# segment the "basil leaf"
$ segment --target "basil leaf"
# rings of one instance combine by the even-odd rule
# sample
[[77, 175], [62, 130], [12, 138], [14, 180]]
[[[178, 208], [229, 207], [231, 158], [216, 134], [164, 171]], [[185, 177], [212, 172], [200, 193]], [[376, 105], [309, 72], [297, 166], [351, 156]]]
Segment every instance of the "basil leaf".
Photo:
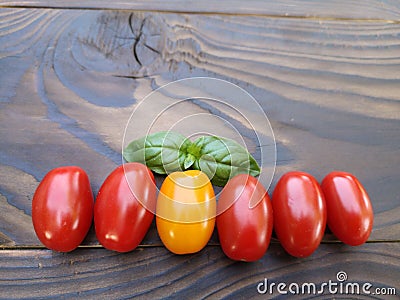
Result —
[[207, 174], [211, 180], [212, 183], [218, 186], [223, 186], [227, 183], [229, 179], [240, 173], [246, 173], [257, 177], [260, 173], [260, 168], [256, 161], [246, 149], [236, 142], [232, 140], [215, 136], [203, 136], [193, 142], [189, 149], [189, 153], [190, 153], [197, 158], [193, 165], [193, 168], [200, 170]]
[[133, 141], [124, 149], [123, 154], [124, 157], [127, 162], [139, 162], [145, 164], [153, 171], [160, 174], [167, 174], [176, 171], [181, 171], [185, 169], [185, 166], [191, 166], [194, 162], [185, 161], [187, 154], [187, 149], [192, 143], [184, 136], [178, 133], [170, 131], [158, 132]]
[[196, 160], [194, 156], [193, 155], [189, 153], [186, 157], [184, 161], [184, 168], [185, 170], [191, 167], [195, 161]]

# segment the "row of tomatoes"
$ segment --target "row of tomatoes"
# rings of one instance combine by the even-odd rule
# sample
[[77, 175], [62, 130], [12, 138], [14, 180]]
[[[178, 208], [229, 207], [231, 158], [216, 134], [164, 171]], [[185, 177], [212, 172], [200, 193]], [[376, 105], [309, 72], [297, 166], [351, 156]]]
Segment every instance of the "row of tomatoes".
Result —
[[289, 172], [282, 176], [275, 187], [271, 201], [263, 185], [254, 177], [244, 174], [238, 175], [230, 180], [221, 192], [217, 203], [212, 186], [207, 176], [200, 171], [194, 170], [173, 173], [166, 177], [157, 196], [155, 181], [152, 173], [145, 165], [138, 163], [127, 163], [115, 169], [106, 179], [100, 189], [95, 203], [87, 174], [80, 167], [63, 167], [52, 170], [43, 178], [34, 195], [32, 203], [32, 219], [35, 231], [40, 241], [50, 249], [65, 252], [72, 251], [82, 242], [92, 224], [93, 216], [97, 239], [105, 248], [121, 252], [130, 251], [137, 247], [147, 233], [156, 212], [156, 224], [158, 233], [164, 245], [172, 252], [178, 254], [194, 253], [201, 250], [208, 242], [216, 224], [221, 246], [225, 254], [233, 260], [254, 261], [260, 259], [265, 253], [269, 245], [273, 228], [281, 244], [289, 254], [298, 257], [304, 257], [310, 255], [315, 251], [323, 237], [327, 223], [332, 232], [342, 241], [350, 245], [360, 245], [367, 240], [372, 229], [373, 219], [372, 207], [367, 194], [358, 180], [350, 174], [342, 172], [333, 172], [326, 176], [320, 185], [315, 178], [305, 172]]

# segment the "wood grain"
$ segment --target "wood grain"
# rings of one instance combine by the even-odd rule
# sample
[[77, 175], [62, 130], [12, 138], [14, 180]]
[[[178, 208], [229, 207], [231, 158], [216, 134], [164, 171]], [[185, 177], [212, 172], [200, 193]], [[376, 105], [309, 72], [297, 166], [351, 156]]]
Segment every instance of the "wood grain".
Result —
[[[261, 260], [253, 263], [234, 262], [226, 258], [219, 247], [208, 247], [197, 254], [180, 256], [169, 253], [166, 249], [157, 247], [140, 248], [130, 253], [122, 254], [100, 249], [83, 249], [67, 254], [59, 254], [46, 250], [25, 250], [17, 251], [2, 250], [0, 258], [0, 298], [36, 298], [51, 297], [98, 299], [122, 298], [157, 299], [163, 298], [192, 299], [225, 299], [264, 298], [280, 297], [275, 287], [272, 294], [259, 295], [256, 286], [266, 278], [269, 283], [301, 284], [312, 282], [318, 287], [323, 283], [331, 281], [337, 283], [336, 274], [341, 271], [346, 272], [348, 277], [345, 283], [372, 284], [371, 293], [377, 288], [395, 288], [398, 297], [400, 286], [398, 279], [400, 275], [400, 249], [398, 244], [368, 244], [355, 249], [339, 244], [323, 245], [308, 259], [294, 259], [285, 254], [279, 244], [272, 244], [267, 253]], [[344, 298], [350, 295], [331, 294], [327, 287], [322, 295], [313, 295], [319, 298], [331, 297]], [[360, 294], [349, 296], [359, 299], [381, 298], [380, 296]], [[291, 296], [302, 300], [311, 296], [304, 294]], [[383, 299], [398, 299], [393, 295]]]
[[[65, 10], [1, 9], [0, 64], [3, 71], [0, 77], [1, 164], [0, 203], [2, 210], [0, 226], [2, 245], [38, 245], [30, 223], [30, 203], [36, 186], [47, 171], [59, 165], [79, 165], [88, 171], [95, 194], [108, 173], [121, 162], [122, 138], [129, 116], [146, 95], [156, 88], [176, 79], [197, 76], [209, 76], [228, 80], [242, 87], [256, 98], [269, 118], [276, 137], [278, 153], [277, 169], [270, 190], [285, 171], [299, 169], [312, 173], [318, 180], [335, 168], [355, 173], [369, 192], [375, 211], [375, 224], [371, 240], [400, 240], [399, 195], [397, 191], [400, 137], [399, 70], [400, 55], [398, 48], [399, 25], [376, 22], [326, 21], [264, 18], [260, 17], [192, 15]], [[234, 124], [253, 150], [256, 143], [247, 125], [237, 121], [227, 107], [197, 101], [184, 104], [181, 109], [167, 111], [154, 130], [160, 130], [189, 114], [210, 113]], [[143, 135], [147, 128], [142, 127], [149, 115], [135, 116], [137, 138]], [[216, 122], [208, 124], [209, 128], [225, 128]], [[88, 239], [89, 245], [97, 242], [92, 234]], [[237, 106], [241, 104], [233, 98], [231, 104]], [[254, 114], [255, 123], [261, 117]]]
[[165, 1], [160, 0], [136, 1], [117, 0], [112, 2], [104, 0], [85, 0], [83, 1], [71, 0], [67, 2], [63, 1], [49, 1], [43, 0], [27, 1], [25, 0], [15, 1], [0, 0], [0, 7], [62, 8], [71, 9], [115, 9], [174, 12], [183, 13], [235, 14], [279, 16], [291, 17], [344, 18], [370, 20], [383, 20], [398, 21], [400, 14], [399, 3], [394, 0], [370, 0], [361, 2], [353, 0], [349, 1], [339, 0], [326, 1], [298, 0], [272, 1], [253, 0], [243, 1], [238, 0], [222, 1], [214, 1], [210, 0], [196, 1], [175, 0]]
[[[385, 299], [397, 299], [400, 292], [400, 197], [398, 192], [400, 153], [400, 99], [399, 2], [366, 0], [362, 5], [355, 1], [282, 1], [266, 4], [260, 1], [210, 3], [206, 1], [187, 4], [174, 1], [79, 1], [52, 1], [0, 1], [0, 6], [43, 7], [39, 9], [0, 8], [0, 298], [81, 298], [98, 299], [145, 298], [212, 299], [279, 298], [279, 293], [258, 295], [256, 287], [265, 278], [274, 283], [336, 282], [337, 272], [344, 271], [348, 276], [347, 282], [371, 283], [374, 288], [395, 288], [397, 297], [385, 295]], [[349, 247], [339, 242], [328, 231], [319, 249], [307, 259], [295, 259], [286, 254], [275, 238], [263, 259], [251, 264], [230, 261], [223, 255], [215, 232], [207, 247], [197, 254], [181, 256], [171, 254], [163, 247], [153, 224], [139, 248], [129, 253], [121, 254], [103, 249], [98, 243], [92, 227], [82, 246], [71, 253], [63, 254], [46, 250], [37, 240], [31, 224], [31, 201], [38, 183], [49, 170], [60, 165], [79, 165], [88, 172], [95, 195], [107, 175], [122, 161], [123, 134], [133, 110], [132, 128], [126, 133], [130, 138], [145, 135], [149, 119], [155, 119], [152, 130], [168, 129], [191, 115], [212, 116], [207, 122], [182, 123], [183, 132], [217, 132], [232, 138], [242, 137], [251, 152], [260, 160], [260, 152], [272, 146], [259, 145], [250, 124], [227, 105], [202, 99], [188, 100], [159, 114], [158, 109], [169, 100], [163, 97], [148, 101], [146, 95], [174, 80], [195, 76], [213, 77], [235, 83], [255, 97], [271, 123], [277, 144], [277, 167], [269, 192], [283, 173], [290, 170], [307, 170], [319, 180], [333, 169], [347, 170], [358, 176], [370, 195], [375, 212], [374, 229], [369, 242], [359, 247]], [[252, 106], [244, 107], [238, 97], [231, 97], [230, 106], [237, 107], [255, 123], [263, 122], [263, 116]], [[313, 298], [349, 298], [349, 295], [332, 295], [326, 292]], [[380, 299], [381, 295], [363, 295], [359, 299]], [[164, 96], [179, 97], [182, 92], [178, 91]], [[262, 136], [269, 134], [266, 128], [257, 133]], [[297, 299], [307, 299], [311, 295], [296, 295]], [[163, 177], [157, 175], [157, 185], [161, 184]], [[138, 109], [145, 103], [147, 111]], [[183, 14], [164, 11], [190, 12]]]

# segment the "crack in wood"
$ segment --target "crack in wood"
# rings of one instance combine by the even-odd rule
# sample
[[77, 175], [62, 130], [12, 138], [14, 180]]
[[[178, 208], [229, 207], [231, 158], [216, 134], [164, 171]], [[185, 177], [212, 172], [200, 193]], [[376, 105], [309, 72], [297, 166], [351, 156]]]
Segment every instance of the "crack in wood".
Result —
[[145, 47], [150, 50], [160, 55], [161, 55], [161, 52], [158, 50], [150, 46], [145, 43], [144, 42], [144, 47]]
[[139, 42], [143, 34], [143, 30], [147, 17], [144, 17], [141, 23], [139, 30], [139, 34], [137, 36], [136, 34], [133, 25], [133, 19], [134, 13], [131, 13], [129, 16], [129, 26], [132, 33], [134, 37], [133, 52], [133, 54], [137, 62], [140, 66], [144, 66], [143, 65], [139, 58], [137, 50]]
[[112, 77], [121, 78], [137, 79], [139, 79], [148, 78], [152, 76], [148, 75], [137, 76], [133, 75], [112, 75]]

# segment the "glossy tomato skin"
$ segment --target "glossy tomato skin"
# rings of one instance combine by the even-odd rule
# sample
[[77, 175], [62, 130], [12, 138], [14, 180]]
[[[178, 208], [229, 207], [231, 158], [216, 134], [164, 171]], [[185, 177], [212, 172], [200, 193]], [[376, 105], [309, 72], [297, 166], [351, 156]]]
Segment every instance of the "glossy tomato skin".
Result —
[[271, 202], [267, 192], [262, 184], [255, 177], [245, 174], [239, 174], [229, 180], [223, 189], [219, 197], [217, 207], [217, 227], [220, 243], [223, 251], [227, 256], [233, 260], [252, 262], [258, 260], [263, 257], [269, 246], [273, 225], [273, 215]]
[[373, 209], [368, 195], [363, 186], [355, 176], [345, 172], [335, 171], [328, 174], [322, 181], [321, 186], [326, 200], [328, 216], [327, 220], [328, 226], [334, 235], [343, 242], [349, 245], [356, 246], [365, 243], [369, 237], [373, 226]]
[[78, 247], [85, 237], [91, 225], [93, 217], [93, 195], [88, 176], [84, 170], [76, 166], [65, 166], [54, 169], [47, 173], [38, 186], [33, 197], [32, 204], [32, 220], [34, 228], [38, 238], [47, 248], [61, 252], [68, 252], [73, 250]]
[[201, 250], [208, 242], [213, 232], [215, 225], [216, 205], [216, 201], [213, 188], [206, 174], [197, 170], [189, 170], [184, 172], [175, 172], [168, 175], [162, 185], [157, 199], [156, 220], [157, 230], [160, 238], [167, 249], [176, 254], [186, 254], [195, 253]]
[[127, 163], [118, 167], [106, 178], [99, 191], [96, 200], [94, 210], [94, 219], [96, 235], [100, 243], [107, 249], [119, 252], [127, 252], [136, 248], [143, 239], [147, 232], [154, 218], [156, 195], [156, 187], [153, 173], [144, 164], [133, 162], [135, 163]]
[[278, 239], [285, 250], [291, 255], [297, 257], [306, 257], [312, 254], [318, 247], [323, 237], [326, 226], [327, 214], [325, 199], [320, 186], [314, 177], [305, 172], [293, 171], [283, 175], [278, 182], [274, 190], [272, 198], [272, 204], [274, 215], [274, 229]]

